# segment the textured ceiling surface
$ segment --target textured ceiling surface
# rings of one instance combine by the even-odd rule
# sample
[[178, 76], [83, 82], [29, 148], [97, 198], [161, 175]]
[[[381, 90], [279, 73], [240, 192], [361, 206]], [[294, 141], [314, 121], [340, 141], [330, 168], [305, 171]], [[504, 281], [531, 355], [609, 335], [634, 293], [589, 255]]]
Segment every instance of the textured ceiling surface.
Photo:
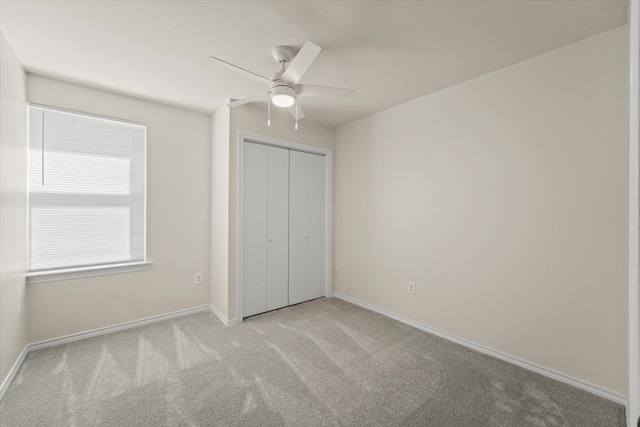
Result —
[[623, 25], [627, 22], [627, 1], [402, 1], [339, 1], [334, 2], [242, 1], [1, 1], [0, 5], [0, 28], [27, 71], [205, 112], [212, 112], [229, 101], [267, 91], [269, 87], [228, 70], [210, 59], [212, 55], [269, 78], [279, 68], [270, 55], [271, 48], [278, 45], [290, 46], [296, 51], [308, 39], [324, 48], [300, 83], [357, 89], [356, 97], [348, 99], [303, 98], [300, 102], [308, 120], [334, 126], [374, 113]]

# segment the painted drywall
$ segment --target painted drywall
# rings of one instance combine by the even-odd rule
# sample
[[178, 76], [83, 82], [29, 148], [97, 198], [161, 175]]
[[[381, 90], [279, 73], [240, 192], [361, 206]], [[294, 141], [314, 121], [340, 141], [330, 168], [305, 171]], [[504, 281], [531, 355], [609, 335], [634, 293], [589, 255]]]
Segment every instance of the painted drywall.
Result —
[[[619, 28], [337, 128], [335, 150], [334, 291], [472, 341], [574, 377], [625, 396], [627, 392], [626, 215], [626, 97], [627, 29]], [[407, 293], [407, 281], [416, 282], [415, 296]]]
[[229, 254], [229, 136], [230, 114], [229, 107], [224, 106], [217, 110], [212, 117], [212, 157], [211, 164], [212, 168], [211, 175], [212, 182], [211, 189], [212, 193], [211, 198], [212, 203], [211, 212], [211, 303], [222, 316], [228, 320], [228, 295], [229, 283], [228, 276]]
[[230, 320], [236, 319], [237, 307], [237, 247], [238, 193], [238, 132], [244, 132], [332, 150], [334, 149], [334, 129], [315, 123], [309, 118], [300, 121], [298, 130], [294, 130], [294, 121], [287, 110], [272, 108], [271, 127], [267, 126], [266, 105], [259, 106], [246, 105], [231, 109], [229, 143], [229, 183], [230, 189], [229, 196], [229, 247], [228, 278], [229, 282], [228, 297], [228, 315]]
[[[27, 303], [29, 307], [29, 341], [34, 342], [206, 304], [210, 303], [210, 282], [211, 132], [211, 116], [35, 75], [27, 74], [27, 99], [32, 102], [138, 122], [147, 124], [147, 257], [153, 263], [150, 270], [78, 279], [27, 285]], [[194, 275], [197, 271], [204, 274], [203, 285], [194, 285]]]
[[628, 202], [628, 293], [629, 315], [629, 401], [627, 409], [627, 425], [632, 426], [636, 421], [640, 426], [640, 236], [639, 231], [640, 227], [640, 1], [629, 2], [629, 98], [628, 143], [629, 149]]
[[0, 32], [0, 228], [0, 385], [4, 382], [27, 343], [27, 315], [25, 301], [26, 251], [27, 155], [27, 107], [25, 89], [25, 73], [19, 61], [4, 35]]

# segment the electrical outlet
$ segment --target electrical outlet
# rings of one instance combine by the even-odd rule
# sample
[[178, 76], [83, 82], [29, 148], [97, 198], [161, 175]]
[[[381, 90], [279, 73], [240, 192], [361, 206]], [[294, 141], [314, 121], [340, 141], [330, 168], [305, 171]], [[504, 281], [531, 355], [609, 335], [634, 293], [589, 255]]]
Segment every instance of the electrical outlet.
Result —
[[415, 294], [415, 282], [408, 282], [408, 293], [411, 294]]
[[202, 273], [195, 273], [194, 278], [194, 283], [197, 284], [202, 284], [203, 282], [203, 277]]

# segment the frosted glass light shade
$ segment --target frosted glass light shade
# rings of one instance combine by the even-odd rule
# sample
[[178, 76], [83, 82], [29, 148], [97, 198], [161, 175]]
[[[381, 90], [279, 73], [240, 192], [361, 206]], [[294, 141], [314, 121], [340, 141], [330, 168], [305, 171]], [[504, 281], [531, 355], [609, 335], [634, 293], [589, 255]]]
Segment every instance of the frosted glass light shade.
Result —
[[296, 97], [296, 93], [294, 89], [288, 86], [276, 86], [271, 89], [271, 99], [274, 105], [280, 107], [289, 107], [293, 105], [295, 101]]

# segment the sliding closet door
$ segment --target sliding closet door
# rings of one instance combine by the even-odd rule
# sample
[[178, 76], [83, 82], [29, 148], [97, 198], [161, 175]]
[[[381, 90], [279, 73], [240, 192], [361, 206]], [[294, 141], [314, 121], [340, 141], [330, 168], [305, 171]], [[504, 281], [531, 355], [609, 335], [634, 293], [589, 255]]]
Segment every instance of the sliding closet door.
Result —
[[266, 311], [267, 277], [267, 198], [268, 150], [267, 146], [250, 143], [245, 143], [243, 155], [243, 225], [242, 248], [243, 316], [249, 316]]
[[308, 184], [308, 175], [307, 171], [308, 155], [302, 152], [292, 151], [290, 155], [289, 226], [289, 304], [296, 304], [307, 300], [307, 244], [308, 236], [307, 232]]
[[307, 223], [308, 237], [307, 241], [308, 291], [308, 299], [313, 299], [325, 296], [325, 156], [315, 155], [308, 154], [308, 200]]
[[252, 143], [245, 143], [243, 154], [243, 221], [242, 254], [243, 308], [244, 317], [286, 306], [288, 302], [288, 210], [289, 150]]
[[288, 293], [289, 223], [288, 219], [289, 201], [289, 150], [275, 147], [268, 147], [267, 212], [267, 311], [283, 307], [288, 305]]
[[324, 241], [325, 157], [291, 150], [290, 157], [289, 221], [289, 304], [294, 304], [324, 296], [325, 271], [324, 266], [325, 241]]

